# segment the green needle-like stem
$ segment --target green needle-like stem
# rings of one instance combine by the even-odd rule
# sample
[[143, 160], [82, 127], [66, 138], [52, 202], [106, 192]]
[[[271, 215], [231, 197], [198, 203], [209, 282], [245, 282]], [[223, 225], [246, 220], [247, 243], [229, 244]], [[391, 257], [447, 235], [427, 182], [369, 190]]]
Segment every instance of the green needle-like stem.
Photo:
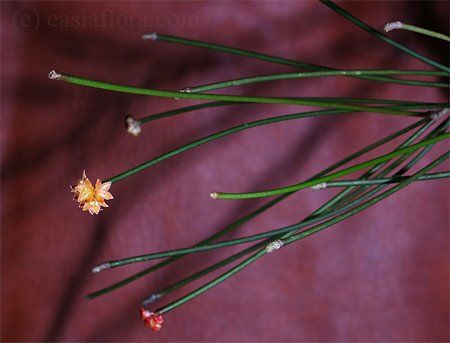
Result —
[[[346, 76], [375, 75], [416, 75], [439, 76], [449, 76], [447, 72], [415, 70], [339, 70], [337, 71], [327, 71], [307, 72], [287, 73], [266, 75], [262, 75], [212, 83], [205, 85], [185, 88], [184, 91], [190, 93], [194, 93], [205, 92], [230, 87], [270, 81], [290, 79], [316, 78], [319, 77]], [[449, 83], [445, 83], [429, 82], [427, 86], [434, 87], [448, 88], [450, 87]]]
[[[321, 172], [315, 175], [315, 177], [328, 173], [363, 155], [368, 152], [373, 150], [418, 127], [426, 123], [428, 119], [422, 119], [375, 142], [352, 154], [339, 161]], [[206, 239], [198, 243], [196, 246], [210, 243], [219, 238], [236, 229], [253, 218], [269, 209], [293, 194], [294, 193], [287, 193], [279, 196], [263, 205], [254, 211], [238, 220]], [[91, 293], [86, 296], [87, 299], [92, 299], [105, 294], [109, 293], [153, 272], [182, 258], [185, 255], [179, 255], [167, 259], [159, 263], [145, 269], [122, 280], [111, 285]]]
[[[142, 38], [159, 41], [203, 48], [215, 51], [237, 55], [260, 60], [272, 63], [294, 67], [299, 69], [303, 69], [319, 71], [330, 70], [338, 70], [329, 67], [313, 64], [298, 61], [279, 57], [236, 48], [224, 45], [183, 38], [178, 36], [174, 36], [157, 33], [153, 33], [149, 34], [145, 34]], [[393, 83], [416, 86], [426, 86], [427, 82], [412, 80], [403, 80], [394, 78], [377, 76], [353, 76], [358, 78], [375, 81]]]
[[[327, 213], [320, 216], [315, 215], [298, 224], [276, 230], [268, 231], [261, 234], [254, 235], [218, 243], [203, 245], [199, 247], [193, 247], [148, 254], [112, 261], [105, 262], [94, 268], [96, 272], [100, 265], [105, 267], [97, 271], [104, 269], [109, 269], [129, 264], [168, 257], [193, 253], [204, 251], [217, 249], [234, 245], [246, 243], [264, 238], [299, 229], [305, 226], [316, 223], [327, 218], [331, 215], [338, 214], [336, 213]], [[427, 123], [419, 130], [406, 140], [407, 141], [400, 146], [402, 147], [410, 143], [429, 127], [434, 123], [430, 121]], [[323, 212], [323, 206], [318, 210], [314, 214]], [[338, 209], [338, 211], [346, 210], [348, 207]]]
[[[169, 286], [160, 291], [152, 294], [144, 300], [143, 304], [145, 305], [159, 299], [165, 295], [199, 278], [236, 260], [242, 256], [251, 252], [257, 249], [262, 245], [268, 244], [274, 238], [269, 238], [269, 239], [254, 245], [217, 263], [212, 265]], [[366, 193], [357, 199], [352, 201], [346, 205], [338, 207], [337, 211], [332, 209], [332, 207], [336, 207], [335, 203], [336, 203], [335, 199], [342, 199], [343, 191], [334, 197], [298, 224], [299, 229], [305, 226], [304, 222], [325, 212], [325, 210], [333, 211], [332, 215], [336, 215], [353, 207], [368, 199], [379, 192], [384, 186], [384, 184]], [[407, 139], [399, 148], [407, 145], [411, 143], [425, 131], [434, 122], [429, 122], [424, 125], [416, 132]], [[419, 159], [415, 158], [406, 166], [395, 175], [401, 175], [409, 170]], [[447, 125], [441, 124], [428, 135], [427, 138], [435, 134], [438, 134], [446, 129]], [[433, 145], [429, 145], [426, 150], [430, 149]], [[287, 231], [292, 235], [294, 231]], [[393, 166], [388, 166], [387, 170]], [[343, 198], [346, 199], [345, 193]], [[283, 238], [282, 236], [275, 238]]]
[[[251, 242], [265, 238], [275, 236], [300, 229], [309, 225], [317, 223], [329, 217], [340, 213], [360, 202], [360, 198], [358, 201], [337, 209], [331, 212], [327, 212], [320, 215], [314, 216], [299, 223], [274, 230], [267, 231], [262, 233], [225, 241], [217, 243], [204, 245], [196, 247], [172, 250], [168, 251], [130, 257], [128, 258], [102, 263], [108, 266], [107, 269], [110, 269], [130, 264], [169, 257], [213, 250]], [[406, 177], [400, 178], [392, 180], [390, 179], [373, 182], [373, 180], [356, 180], [352, 181], [352, 185], [362, 182], [362, 185], [397, 183], [404, 181]], [[438, 175], [433, 174], [429, 176], [425, 175], [423, 180], [428, 180], [447, 177], [450, 175], [445, 172]]]
[[[375, 204], [407, 186], [412, 182], [446, 160], [450, 156], [450, 152], [447, 152], [430, 164], [412, 176], [392, 188], [343, 214], [332, 219], [324, 223], [318, 225], [310, 229], [303, 231], [296, 235], [293, 235], [282, 241], [282, 244], [286, 245], [302, 239], [327, 228], [360, 212]], [[213, 287], [219, 284], [240, 271], [263, 256], [268, 253], [266, 249], [261, 249], [253, 255], [218, 277], [195, 290], [185, 296], [174, 301], [167, 305], [156, 310], [155, 312], [159, 314], [164, 314], [176, 308], [198, 296]]]
[[332, 219], [325, 223], [316, 226], [310, 229], [301, 232], [288, 238], [284, 241], [284, 245], [292, 243], [298, 240], [306, 237], [310, 235], [318, 232], [326, 228], [352, 216], [364, 210], [382, 200], [388, 196], [393, 194], [399, 190], [405, 187], [417, 179], [424, 175], [430, 170], [442, 163], [450, 157], [450, 152], [448, 151], [443, 154], [437, 159], [415, 174], [406, 179], [402, 181], [397, 185], [377, 196], [347, 212]]
[[[197, 147], [204, 144], [229, 135], [249, 129], [254, 127], [261, 126], [283, 121], [311, 117], [315, 117], [327, 115], [336, 115], [348, 113], [348, 111], [334, 110], [325, 110], [321, 111], [315, 111], [291, 114], [267, 118], [242, 124], [207, 136], [177, 148], [141, 164], [114, 176], [104, 182], [110, 182], [114, 183], [126, 178], [143, 170], [163, 161], [186, 151]], [[410, 108], [410, 106], [417, 108], [415, 105], [403, 105], [392, 108]]]
[[[415, 152], [410, 152], [397, 158], [383, 170], [379, 171], [384, 163], [375, 166], [371, 168], [361, 176], [362, 179], [369, 178], [373, 176], [376, 178], [380, 178], [384, 177], [394, 170], [410, 157]], [[360, 187], [356, 189], [352, 185], [341, 192], [334, 198], [334, 202], [330, 202], [334, 206], [335, 203], [338, 206], [347, 201], [364, 192], [366, 187]], [[434, 145], [432, 144], [424, 148], [406, 165], [400, 170], [396, 172], [393, 176], [400, 176], [412, 168]], [[398, 148], [402, 148], [411, 144], [431, 126], [435, 121], [430, 121], [405, 140]], [[438, 126], [425, 136], [424, 140], [435, 137], [445, 132], [450, 123], [448, 118], [441, 122]], [[380, 190], [384, 188], [384, 186], [378, 186], [375, 190]], [[341, 200], [342, 196], [345, 196], [345, 200]]]
[[74, 76], [66, 75], [53, 71], [48, 75], [52, 79], [93, 88], [125, 93], [140, 95], [171, 98], [205, 100], [237, 102], [264, 103], [298, 105], [347, 110], [350, 111], [367, 112], [406, 116], [420, 116], [420, 113], [413, 112], [383, 107], [377, 107], [356, 105], [339, 102], [334, 103], [329, 101], [307, 100], [300, 98], [282, 98], [274, 97], [246, 96], [196, 93], [194, 94], [183, 92], [179, 92], [135, 87], [116, 84], [93, 80]]
[[270, 243], [270, 239], [264, 241], [251, 246], [222, 260], [187, 277], [164, 288], [164, 289], [152, 294], [143, 300], [142, 305], [145, 306], [149, 304], [178, 289], [189, 283], [206, 275], [226, 265], [231, 263], [252, 252]]
[[411, 31], [432, 37], [450, 42], [450, 37], [444, 34], [433, 31], [416, 26], [408, 24], [398, 21], [394, 22], [391, 22], [385, 25], [384, 29], [386, 33], [387, 32], [398, 29], [406, 30]]
[[284, 187], [272, 189], [264, 191], [244, 193], [223, 193], [215, 192], [211, 193], [211, 197], [215, 199], [245, 199], [266, 197], [300, 190], [305, 188], [314, 186], [321, 183], [331, 181], [335, 179], [349, 174], [383, 162], [400, 155], [414, 151], [422, 147], [450, 138], [450, 133], [446, 133], [436, 137], [392, 152], [342, 170], [313, 180], [300, 183]]
[[[385, 178], [364, 179], [333, 181], [324, 183], [323, 185], [320, 184], [315, 186], [321, 186], [314, 189], [323, 189], [335, 187], [363, 186], [398, 183], [409, 177], [410, 176], [393, 176], [395, 177]], [[450, 171], [445, 171], [447, 172], [432, 173], [424, 175], [415, 181], [424, 181], [437, 179], [446, 178], [450, 176]]]
[[407, 54], [416, 58], [427, 64], [442, 70], [450, 74], [450, 68], [434, 61], [408, 48], [386, 36], [380, 32], [371, 27], [349, 13], [342, 8], [335, 4], [331, 1], [327, 0], [321, 0], [322, 3], [353, 23], [370, 34], [383, 41], [406, 53]]
[[[443, 108], [450, 105], [449, 103], [437, 103], [415, 102], [401, 100], [381, 99], [357, 98], [343, 98], [317, 97], [313, 98], [307, 97], [302, 97], [302, 99], [311, 100], [338, 102], [352, 103], [379, 104], [400, 105], [403, 107], [396, 107], [402, 109], [422, 109]], [[250, 104], [248, 103], [231, 102], [223, 101], [216, 102], [211, 102], [178, 108], [173, 110], [166, 111], [141, 118], [134, 119], [138, 124], [143, 124], [164, 118], [170, 117], [206, 108], [228, 106], [233, 105]]]

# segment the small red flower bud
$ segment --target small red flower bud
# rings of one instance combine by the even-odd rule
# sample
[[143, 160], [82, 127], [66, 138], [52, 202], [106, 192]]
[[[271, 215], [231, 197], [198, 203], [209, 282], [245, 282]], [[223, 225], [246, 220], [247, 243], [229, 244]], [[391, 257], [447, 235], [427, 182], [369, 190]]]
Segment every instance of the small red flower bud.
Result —
[[141, 315], [141, 319], [146, 327], [148, 327], [154, 331], [159, 331], [162, 327], [162, 325], [164, 321], [162, 315], [158, 315], [145, 309], [146, 308], [141, 307], [140, 311]]

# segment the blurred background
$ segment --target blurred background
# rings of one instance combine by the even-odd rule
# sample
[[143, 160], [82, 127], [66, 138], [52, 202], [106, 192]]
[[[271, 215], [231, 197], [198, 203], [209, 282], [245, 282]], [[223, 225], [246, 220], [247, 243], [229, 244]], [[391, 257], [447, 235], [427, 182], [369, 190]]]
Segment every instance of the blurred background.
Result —
[[[105, 179], [188, 142], [237, 124], [279, 114], [298, 112], [300, 107], [265, 105], [231, 106], [207, 109], [146, 124], [140, 137], [129, 136], [123, 126], [127, 113], [139, 117], [192, 104], [196, 102], [111, 93], [48, 80], [50, 70], [116, 83], [172, 90], [227, 79], [261, 74], [289, 72], [291, 68], [185, 46], [141, 40], [141, 34], [154, 31], [223, 44], [337, 68], [428, 69], [425, 65], [371, 37], [316, 1], [159, 2], [155, 1], [71, 2], [5, 1], [1, 3], [1, 341], [449, 341], [449, 185], [447, 180], [417, 183], [372, 208], [332, 228], [259, 260], [241, 273], [167, 315], [162, 331], [155, 334], [141, 324], [138, 311], [141, 300], [151, 293], [240, 249], [235, 248], [193, 255], [103, 297], [88, 301], [82, 296], [141, 270], [153, 262], [127, 266], [94, 275], [89, 271], [98, 262], [146, 253], [191, 246], [260, 206], [265, 200], [212, 201], [207, 194], [212, 191], [249, 191], [290, 184], [306, 178], [355, 151], [413, 122], [410, 118], [373, 114], [359, 114], [292, 121], [250, 130], [214, 142], [178, 156], [113, 185], [111, 206], [96, 217], [79, 211], [69, 188], [85, 169], [91, 180]], [[262, 83], [226, 90], [229, 94], [366, 97], [426, 101], [448, 101], [447, 91], [339, 78], [329, 78]], [[399, 20], [448, 34], [449, 6], [447, 1], [337, 2], [380, 31], [386, 22]], [[228, 239], [296, 223], [330, 197], [333, 191], [304, 191], [295, 195], [238, 230]], [[447, 43], [397, 30], [389, 36], [445, 65], [449, 60]], [[155, 308], [170, 302], [211, 279], [211, 275], [155, 303]], [[439, 152], [438, 148], [418, 166], [430, 162]]]

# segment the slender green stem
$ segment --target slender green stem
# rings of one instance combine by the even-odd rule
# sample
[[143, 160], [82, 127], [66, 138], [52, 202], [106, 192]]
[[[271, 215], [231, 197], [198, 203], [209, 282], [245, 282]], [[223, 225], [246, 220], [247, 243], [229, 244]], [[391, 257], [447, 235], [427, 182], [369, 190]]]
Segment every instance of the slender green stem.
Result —
[[234, 102], [220, 101], [215, 102], [203, 103], [191, 106], [179, 108], [178, 109], [166, 111], [148, 116], [141, 118], [135, 120], [142, 124], [146, 123], [163, 118], [169, 117], [201, 109], [215, 107], [228, 106], [232, 105], [249, 104], [247, 103]]
[[352, 216], [364, 210], [391, 195], [410, 184], [417, 179], [424, 175], [430, 170], [442, 163], [450, 157], [450, 152], [448, 151], [443, 154], [437, 159], [415, 174], [411, 176], [397, 185], [377, 196], [345, 213], [334, 218], [324, 223], [291, 236], [284, 241], [285, 245], [292, 243], [298, 240], [306, 237], [310, 235], [318, 232], [326, 228]]
[[[284, 245], [290, 244], [327, 228], [356, 214], [362, 211], [384, 199], [407, 186], [416, 179], [427, 173], [427, 172], [446, 160], [450, 156], [450, 152], [447, 152], [430, 164], [412, 176], [395, 186], [379, 195], [356, 207], [349, 211], [326, 222], [318, 225], [310, 229], [300, 232], [299, 234], [293, 235], [282, 241]], [[213, 280], [184, 296], [172, 302], [167, 305], [156, 310], [155, 312], [159, 314], [164, 314], [180, 306], [198, 296], [213, 287], [219, 284], [240, 271], [263, 256], [267, 253], [266, 249], [261, 249], [253, 255]]]
[[[450, 103], [437, 103], [415, 102], [398, 100], [384, 99], [351, 98], [333, 98], [317, 97], [315, 98], [305, 97], [301, 99], [312, 100], [327, 101], [338, 102], [355, 103], [378, 104], [403, 105], [402, 109], [420, 109], [443, 108], [450, 105]], [[249, 103], [230, 102], [224, 101], [219, 101], [217, 102], [210, 102], [174, 109], [176, 110], [170, 110], [140, 118], [135, 119], [138, 123], [143, 124], [156, 120], [182, 114], [189, 112], [206, 108], [226, 106], [232, 105], [249, 104]]]
[[[394, 170], [413, 154], [415, 152], [411, 152], [403, 155], [394, 160], [389, 166], [377, 173], [377, 172], [383, 164], [377, 165], [373, 167], [363, 174], [361, 178], [368, 178], [372, 176], [377, 178], [381, 178], [387, 175]], [[365, 187], [360, 187], [356, 189], [350, 186], [341, 192], [334, 200], [338, 199], [340, 200], [334, 203], [338, 206], [347, 201], [364, 192]], [[432, 144], [422, 149], [422, 151], [400, 170], [392, 176], [400, 176], [412, 168], [434, 145]], [[435, 137], [444, 132], [448, 128], [450, 121], [448, 118], [427, 134], [423, 140]], [[412, 135], [397, 148], [402, 148], [409, 145], [432, 125], [435, 121], [430, 121]], [[378, 186], [375, 190], [380, 190], [384, 188], [384, 186]], [[341, 200], [339, 198], [345, 195], [345, 199]]]
[[[402, 135], [422, 125], [427, 122], [427, 119], [422, 119], [375, 142], [348, 156], [322, 171], [314, 176], [315, 177], [326, 174], [365, 154], [366, 153], [375, 149], [384, 144], [389, 142]], [[157, 264], [145, 269], [122, 280], [106, 287], [91, 293], [86, 296], [87, 299], [92, 299], [105, 294], [109, 293], [153, 272], [182, 258], [185, 255], [179, 255], [167, 259]], [[196, 246], [207, 244], [221, 237], [234, 230], [255, 217], [269, 209], [288, 197], [294, 193], [287, 193], [279, 196], [265, 204], [249, 214], [245, 216], [213, 235], [197, 244]]]
[[[334, 110], [325, 110], [321, 111], [315, 111], [291, 114], [267, 118], [260, 120], [245, 123], [210, 135], [177, 148], [167, 153], [163, 154], [119, 174], [105, 181], [114, 183], [119, 181], [167, 159], [201, 145], [229, 135], [249, 129], [254, 127], [261, 126], [283, 121], [310, 117], [314, 117], [328, 115], [335, 115], [349, 113], [348, 111]], [[407, 104], [393, 108], [408, 108]]]
[[410, 116], [420, 116], [420, 113], [413, 112], [383, 107], [376, 107], [348, 104], [339, 102], [333, 103], [328, 101], [306, 100], [299, 98], [285, 98], [269, 97], [247, 96], [197, 93], [193, 94], [184, 92], [178, 92], [162, 90], [141, 88], [109, 83], [73, 76], [66, 75], [53, 71], [48, 75], [52, 79], [88, 87], [138, 95], [186, 99], [209, 100], [237, 102], [263, 103], [284, 104], [318, 107], [347, 110], [351, 111], [379, 113], [395, 115]]
[[[318, 71], [321, 70], [338, 70], [336, 69], [319, 65], [306, 63], [290, 59], [282, 58], [277, 56], [269, 55], [218, 44], [211, 43], [174, 36], [166, 35], [158, 33], [151, 33], [143, 36], [144, 39], [149, 39], [157, 41], [161, 41], [178, 44], [203, 48], [215, 51], [223, 52], [255, 59], [261, 60], [272, 63], [289, 66], [301, 69], [314, 70]], [[424, 82], [413, 80], [403, 80], [394, 78], [375, 76], [353, 76], [362, 79], [384, 82], [395, 83], [416, 86], [425, 86]]]
[[327, 0], [321, 0], [322, 3], [353, 23], [370, 34], [383, 41], [406, 53], [407, 54], [416, 58], [427, 64], [442, 70], [450, 74], [450, 68], [434, 61], [408, 48], [386, 36], [358, 19], [342, 8], [335, 4], [331, 1]]
[[[144, 300], [143, 304], [145, 305], [152, 302], [177, 289], [199, 278], [208, 273], [220, 268], [225, 265], [234, 261], [244, 255], [254, 251], [262, 245], [268, 244], [274, 238], [270, 238], [254, 245], [237, 254], [233, 255], [226, 259], [204, 269], [171, 285], [158, 292], [152, 294]], [[366, 193], [359, 198], [350, 202], [349, 204], [340, 207], [336, 210], [334, 210], [332, 215], [336, 215], [348, 209], [361, 203], [377, 193], [385, 185], [383, 185]], [[303, 227], [301, 224], [310, 219], [324, 212], [332, 207], [334, 197], [325, 204], [316, 210], [299, 224], [299, 228]], [[406, 140], [400, 147], [401, 147], [410, 143], [427, 129], [430, 123], [428, 123]], [[398, 172], [400, 176], [403, 172], [407, 172], [415, 163], [410, 162], [405, 168]], [[445, 130], [441, 123], [432, 133], [436, 132], [438, 133], [442, 128]], [[289, 234], [293, 234], [293, 231], [289, 231]], [[431, 148], [431, 145], [425, 149]], [[279, 236], [278, 238], [283, 238], [283, 236]]]
[[243, 199], [267, 197], [294, 191], [314, 186], [320, 183], [331, 181], [335, 179], [380, 163], [388, 160], [392, 158], [418, 149], [419, 148], [435, 143], [442, 140], [450, 138], [450, 133], [446, 133], [439, 136], [392, 152], [342, 170], [313, 180], [279, 188], [256, 192], [242, 193], [223, 193], [215, 192], [211, 194], [211, 197], [215, 199]]
[[450, 42], [450, 36], [437, 32], [426, 29], [416, 26], [408, 24], [403, 23], [399, 21], [395, 21], [397, 22], [391, 22], [386, 24], [384, 29], [386, 33], [392, 30], [399, 29], [411, 31], [432, 37]]
[[143, 300], [142, 305], [145, 306], [149, 304], [178, 289], [190, 283], [195, 280], [200, 278], [226, 265], [231, 263], [252, 252], [266, 245], [270, 242], [270, 239], [264, 241], [251, 246], [222, 260], [187, 277], [179, 281], [174, 283], [167, 287], [157, 292], [152, 294]]
[[[393, 177], [385, 178], [363, 179], [353, 180], [349, 180], [333, 181], [324, 183], [322, 187], [318, 187], [315, 189], [323, 189], [335, 187], [363, 186], [367, 186], [383, 184], [399, 183], [410, 176], [395, 176]], [[432, 173], [424, 175], [415, 181], [424, 181], [437, 179], [446, 178], [450, 176], [450, 171], [445, 171], [447, 172]], [[321, 186], [320, 185], [315, 186]]]
[[185, 296], [155, 311], [155, 313], [159, 314], [163, 314], [168, 312], [194, 298], [198, 296], [213, 287], [219, 284], [227, 279], [232, 276], [236, 274], [247, 266], [261, 257], [266, 253], [264, 249], [262, 249], [236, 266], [212, 281], [197, 289]]
[[[209, 244], [198, 247], [186, 248], [135, 256], [123, 259], [102, 263], [102, 265], [106, 264], [109, 269], [129, 264], [179, 255], [182, 255], [204, 251], [217, 249], [234, 245], [246, 243], [264, 238], [299, 229], [303, 227], [323, 220], [336, 213], [327, 213], [320, 216], [315, 215], [299, 224], [288, 226], [288, 227], [266, 232], [259, 234], [240, 238], [213, 244]], [[432, 124], [432, 122], [430, 122], [425, 125], [402, 144], [400, 148], [410, 143]], [[316, 211], [321, 213], [323, 211], [323, 207]], [[342, 208], [337, 210], [342, 212]], [[347, 205], [344, 210], [348, 209]]]
[[[189, 248], [178, 249], [167, 251], [148, 254], [111, 261], [106, 262], [108, 269], [124, 266], [130, 264], [180, 255], [190, 254], [219, 249], [236, 245], [243, 244], [269, 237], [271, 237], [298, 230], [309, 225], [317, 223], [332, 216], [340, 213], [360, 202], [360, 198], [353, 202], [352, 203], [331, 212], [326, 212], [323, 214], [311, 217], [297, 224], [292, 225], [277, 229], [268, 231], [261, 233], [216, 243]], [[372, 184], [398, 183], [405, 180], [405, 177], [392, 180], [391, 179], [383, 180], [376, 182], [370, 182], [373, 180], [353, 180], [351, 185], [361, 183], [361, 185]], [[424, 179], [426, 180], [448, 177], [450, 173], [438, 173], [441, 175], [435, 176], [434, 174]]]
[[[212, 83], [194, 87], [189, 87], [184, 89], [185, 92], [192, 93], [206, 92], [208, 91], [249, 84], [272, 81], [279, 80], [292, 79], [313, 78], [317, 77], [348, 76], [371, 75], [416, 75], [439, 76], [449, 76], [447, 72], [415, 70], [339, 70], [337, 71], [328, 71], [306, 72], [286, 73], [266, 75], [262, 75]], [[428, 82], [428, 86], [433, 87], [449, 88], [450, 87], [449, 83]]]

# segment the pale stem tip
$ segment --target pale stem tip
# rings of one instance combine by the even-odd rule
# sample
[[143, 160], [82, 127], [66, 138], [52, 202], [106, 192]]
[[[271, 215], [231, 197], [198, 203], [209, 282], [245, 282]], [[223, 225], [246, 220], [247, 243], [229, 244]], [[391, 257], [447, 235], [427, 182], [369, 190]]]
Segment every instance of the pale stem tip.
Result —
[[58, 73], [54, 70], [52, 70], [48, 75], [49, 79], [56, 80], [54, 79], [59, 79], [61, 76], [62, 75]]
[[151, 40], [156, 41], [158, 38], [158, 34], [155, 32], [151, 33], [142, 35], [142, 39], [147, 40]]
[[217, 199], [218, 198], [218, 194], [216, 192], [212, 192], [211, 194], [210, 192], [210, 197], [213, 199]]
[[284, 242], [281, 240], [276, 240], [270, 243], [265, 247], [265, 251], [268, 253], [272, 253], [274, 251], [279, 249], [284, 246]]
[[383, 31], [388, 32], [395, 29], [401, 29], [403, 27], [403, 23], [399, 21], [394, 21], [396, 22], [391, 22], [386, 24]]
[[93, 273], [98, 273], [104, 270], [110, 269], [111, 267], [110, 263], [106, 262], [104, 263], [102, 263], [94, 267], [92, 270]]
[[440, 119], [449, 112], [450, 109], [448, 108], [444, 108], [442, 109], [431, 111], [429, 112], [430, 118], [433, 121], [437, 121]]
[[310, 189], [317, 190], [321, 190], [327, 188], [327, 183], [325, 182], [321, 183], [320, 183], [310, 187], [312, 188]]
[[131, 115], [128, 115], [125, 121], [127, 132], [134, 136], [138, 136], [141, 132], [141, 125], [139, 121], [134, 119]]
[[158, 293], [154, 294], [152, 294], [148, 297], [142, 301], [142, 305], [145, 306], [152, 303], [161, 298], [162, 298], [162, 294]]
[[182, 89], [181, 88], [180, 92], [191, 93], [191, 88], [190, 87], [186, 87]]

